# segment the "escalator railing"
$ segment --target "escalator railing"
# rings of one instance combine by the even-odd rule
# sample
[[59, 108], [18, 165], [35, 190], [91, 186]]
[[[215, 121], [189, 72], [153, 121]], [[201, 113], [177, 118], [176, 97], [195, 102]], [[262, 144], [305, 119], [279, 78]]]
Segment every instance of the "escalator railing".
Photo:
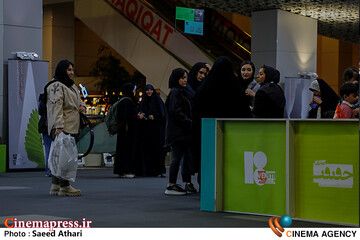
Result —
[[[174, 0], [126, 0], [104, 0], [141, 29], [146, 34], [186, 66], [191, 67], [188, 62], [172, 49], [167, 44], [169, 38], [171, 39], [173, 35], [182, 32], [181, 26], [174, 31], [175, 15], [175, 6], [192, 7], [184, 5], [181, 1], [176, 1], [176, 6]], [[211, 60], [213, 60], [222, 55], [227, 56], [235, 63], [245, 60], [249, 60], [251, 53], [251, 36], [240, 29], [230, 21], [216, 11], [205, 7], [204, 36], [185, 34], [180, 34], [185, 38], [189, 39], [198, 49]], [[178, 50], [182, 47], [185, 49], [189, 46], [177, 46]]]
[[231, 22], [224, 17], [216, 11], [212, 10], [211, 13], [211, 34], [225, 46], [230, 49], [240, 57], [244, 60], [249, 60], [251, 53], [251, 36], [238, 28]]
[[139, 0], [102, 0], [108, 4], [120, 14], [126, 18], [136, 26], [140, 30], [161, 47], [169, 54], [182, 64], [190, 69], [195, 59], [207, 62], [212, 59], [212, 57], [191, 41], [183, 34], [175, 33], [172, 24], [152, 10], [147, 4]]
[[[236, 61], [250, 60], [251, 54], [251, 36], [247, 33], [238, 28], [238, 27], [218, 12], [212, 9], [205, 8], [204, 36], [201, 36], [185, 34], [187, 38], [188, 38], [194, 42], [215, 59], [217, 57], [223, 55], [228, 56]], [[174, 0], [140, 0], [168, 22], [173, 25], [175, 18], [175, 6], [197, 8], [194, 6], [185, 4], [184, 1]], [[181, 31], [181, 26], [179, 26], [178, 31]]]

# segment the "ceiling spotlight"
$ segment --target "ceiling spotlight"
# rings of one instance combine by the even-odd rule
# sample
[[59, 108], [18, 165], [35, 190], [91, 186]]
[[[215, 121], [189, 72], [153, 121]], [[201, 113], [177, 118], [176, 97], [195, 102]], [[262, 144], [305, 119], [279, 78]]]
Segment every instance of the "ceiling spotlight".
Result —
[[33, 52], [15, 52], [16, 56], [18, 59], [27, 60], [40, 60], [40, 57], [37, 53]]
[[35, 52], [32, 52], [28, 53], [28, 54], [31, 60], [40, 60], [40, 56], [36, 53]]
[[26, 52], [16, 52], [16, 56], [17, 58], [25, 60], [26, 59], [30, 59], [30, 58]]

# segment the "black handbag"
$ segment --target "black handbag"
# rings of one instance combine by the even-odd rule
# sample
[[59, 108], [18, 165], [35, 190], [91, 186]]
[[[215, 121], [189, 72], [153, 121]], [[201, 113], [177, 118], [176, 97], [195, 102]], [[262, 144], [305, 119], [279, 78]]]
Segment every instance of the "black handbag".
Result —
[[87, 150], [84, 154], [78, 156], [78, 159], [80, 159], [88, 155], [90, 152], [93, 146], [94, 142], [94, 129], [92, 124], [85, 114], [81, 113], [80, 114], [80, 128], [82, 129], [88, 126], [89, 126], [90, 130], [90, 144]]
[[86, 115], [82, 113], [80, 113], [80, 128], [83, 129], [89, 125], [90, 126], [91, 124], [90, 120], [86, 117]]

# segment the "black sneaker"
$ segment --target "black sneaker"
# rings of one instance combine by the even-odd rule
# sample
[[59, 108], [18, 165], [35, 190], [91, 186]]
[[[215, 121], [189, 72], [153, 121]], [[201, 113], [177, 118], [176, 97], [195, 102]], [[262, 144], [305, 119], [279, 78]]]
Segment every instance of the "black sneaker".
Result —
[[168, 195], [185, 195], [186, 193], [186, 192], [180, 185], [176, 184], [171, 186], [169, 184], [166, 188], [165, 194]]
[[197, 191], [192, 183], [186, 183], [185, 186], [185, 190], [188, 194], [193, 193], [197, 193]]

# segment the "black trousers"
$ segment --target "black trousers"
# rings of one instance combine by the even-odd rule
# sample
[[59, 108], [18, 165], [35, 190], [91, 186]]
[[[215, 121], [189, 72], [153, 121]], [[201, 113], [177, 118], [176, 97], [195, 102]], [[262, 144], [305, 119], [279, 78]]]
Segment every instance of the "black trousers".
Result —
[[172, 160], [170, 166], [169, 179], [169, 183], [173, 183], [176, 184], [177, 178], [178, 173], [180, 164], [181, 164], [181, 173], [183, 182], [191, 182], [191, 172], [190, 168], [191, 160], [191, 147], [189, 143], [185, 142], [176, 142], [172, 147]]

